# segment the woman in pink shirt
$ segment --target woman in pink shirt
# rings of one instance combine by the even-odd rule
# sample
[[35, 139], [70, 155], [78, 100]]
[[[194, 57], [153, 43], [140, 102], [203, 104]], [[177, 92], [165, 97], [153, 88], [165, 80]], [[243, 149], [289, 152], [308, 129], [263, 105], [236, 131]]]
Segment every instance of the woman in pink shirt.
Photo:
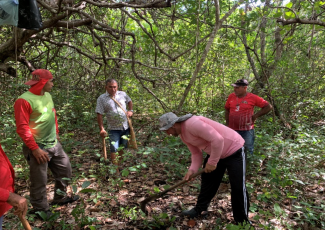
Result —
[[[202, 116], [194, 116], [190, 114], [178, 118], [174, 113], [170, 112], [163, 115], [159, 118], [160, 124], [160, 130], [165, 131], [168, 135], [179, 136], [188, 147], [192, 155], [192, 163], [184, 179], [188, 180], [191, 175], [197, 172], [202, 164], [206, 171], [202, 175], [201, 189], [196, 206], [192, 210], [182, 211], [183, 215], [193, 218], [201, 214], [202, 211], [206, 211], [212, 199], [215, 195], [221, 182], [226, 169], [227, 169], [231, 186], [231, 200], [234, 218], [237, 223], [249, 222], [248, 218], [249, 202], [245, 182], [245, 173], [246, 169], [245, 154], [243, 146], [244, 142], [243, 138], [235, 131], [217, 122]], [[202, 151], [206, 152], [207, 156], [203, 162], [203, 154]]]

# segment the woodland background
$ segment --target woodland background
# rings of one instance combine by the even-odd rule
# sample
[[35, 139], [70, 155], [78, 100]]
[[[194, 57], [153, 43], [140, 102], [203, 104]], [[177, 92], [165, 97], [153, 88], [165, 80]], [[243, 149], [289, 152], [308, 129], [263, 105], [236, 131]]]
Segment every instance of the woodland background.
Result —
[[[17, 97], [28, 89], [23, 83], [31, 77], [30, 72], [40, 67], [49, 70], [54, 74], [55, 84], [52, 93], [58, 115], [61, 142], [72, 160], [73, 176], [69, 193], [79, 193], [82, 199], [76, 204], [53, 208], [58, 214], [45, 222], [35, 219], [32, 214], [27, 217], [34, 229], [248, 229], [250, 226], [235, 226], [231, 212], [229, 186], [223, 183], [211, 205], [208, 214], [191, 221], [180, 216], [181, 210], [194, 206], [199, 186], [199, 179], [168, 194], [164, 198], [151, 203], [151, 210], [147, 218], [139, 208], [139, 201], [150, 194], [163, 190], [166, 184], [171, 185], [182, 179], [190, 162], [190, 153], [178, 138], [169, 137], [158, 130], [157, 117], [166, 112], [173, 111], [179, 115], [190, 113], [205, 116], [224, 124], [224, 103], [233, 89], [230, 84], [243, 77], [250, 81], [249, 90], [268, 100], [274, 107], [274, 111], [257, 121], [255, 154], [248, 159], [247, 184], [251, 199], [250, 218], [256, 229], [325, 229], [325, 208], [324, 189], [325, 185], [324, 118], [325, 99], [324, 95], [325, 77], [324, 55], [325, 51], [325, 2], [310, 0], [273, 1], [191, 0], [135, 0], [131, 1], [63, 0], [37, 0], [43, 19], [43, 28], [39, 30], [27, 30], [9, 26], [0, 26], [0, 104], [1, 144], [16, 169], [16, 193], [29, 198], [29, 173], [28, 166], [21, 153], [22, 142], [15, 131], [13, 105]], [[104, 81], [108, 78], [115, 78], [119, 83], [120, 90], [126, 91], [133, 101], [135, 113], [133, 120], [139, 146], [139, 150], [128, 150], [124, 160], [122, 177], [113, 177], [115, 169], [110, 163], [103, 160], [101, 143], [94, 111], [97, 97], [104, 92]], [[4, 221], [4, 229], [23, 229], [16, 216], [9, 212]], [[49, 199], [53, 198], [53, 177], [49, 173]]]

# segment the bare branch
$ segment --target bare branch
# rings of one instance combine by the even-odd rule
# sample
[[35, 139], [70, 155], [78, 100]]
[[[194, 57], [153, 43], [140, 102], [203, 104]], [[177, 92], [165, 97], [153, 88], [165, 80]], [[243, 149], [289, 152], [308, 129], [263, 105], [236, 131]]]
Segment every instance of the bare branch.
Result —
[[84, 19], [82, 20], [63, 21], [58, 21], [55, 25], [54, 23], [53, 27], [63, 27], [69, 29], [71, 29], [85, 25], [90, 25], [92, 23], [92, 19]]
[[167, 56], [170, 60], [175, 61], [177, 60], [163, 50], [158, 43], [154, 38], [146, 29], [137, 18], [133, 17], [129, 12], [123, 9], [120, 9], [124, 12], [131, 18], [135, 21], [137, 22], [137, 23], [141, 28], [150, 38], [154, 43], [157, 48], [159, 49], [160, 53], [161, 53]]
[[74, 49], [79, 53], [86, 57], [87, 57], [95, 62], [96, 64], [101, 65], [101, 63], [99, 62], [93, 57], [86, 53], [82, 51], [81, 50], [81, 49], [71, 45], [70, 44], [69, 42], [57, 42], [50, 39], [41, 35], [36, 35], [35, 38], [45, 41], [46, 41], [52, 44], [59, 46], [66, 46]]
[[93, 6], [104, 7], [114, 9], [127, 7], [134, 8], [164, 8], [171, 7], [171, 0], [156, 0], [152, 2], [139, 4], [138, 5], [137, 1], [129, 1], [133, 3], [134, 4], [126, 3], [128, 2], [110, 3], [106, 3], [102, 2], [100, 3], [89, 0], [84, 0], [90, 4], [95, 5]]
[[302, 19], [298, 18], [286, 20], [281, 18], [277, 19], [277, 22], [282, 24], [283, 26], [293, 24], [310, 24], [317, 25], [325, 27], [325, 22], [318, 20], [314, 20]]

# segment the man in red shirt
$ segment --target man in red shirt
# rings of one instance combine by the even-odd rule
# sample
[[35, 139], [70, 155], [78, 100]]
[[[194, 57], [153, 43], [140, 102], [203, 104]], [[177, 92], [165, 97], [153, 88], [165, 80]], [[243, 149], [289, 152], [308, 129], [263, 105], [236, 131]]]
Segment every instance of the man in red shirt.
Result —
[[79, 197], [78, 196], [70, 197], [57, 193], [58, 189], [65, 192], [69, 181], [62, 178], [71, 178], [71, 166], [69, 158], [63, 149], [59, 141], [58, 128], [56, 113], [50, 92], [53, 86], [53, 77], [50, 71], [43, 69], [38, 69], [32, 72], [33, 79], [24, 84], [32, 86], [31, 88], [17, 99], [14, 106], [17, 132], [24, 142], [23, 149], [23, 153], [30, 167], [30, 179], [31, 183], [30, 190], [30, 199], [33, 209], [30, 213], [36, 213], [43, 210], [49, 218], [52, 214], [47, 200], [47, 192], [46, 188], [47, 182], [47, 170], [49, 167], [55, 178], [55, 189], [54, 198], [52, 204], [62, 205], [76, 201]]
[[[242, 136], [245, 141], [245, 147], [251, 155], [253, 154], [254, 146], [255, 135], [254, 130], [254, 123], [257, 118], [266, 114], [272, 109], [272, 106], [266, 101], [262, 98], [252, 93], [247, 92], [248, 81], [244, 79], [239, 79], [232, 85], [234, 88], [234, 93], [230, 94], [226, 102], [225, 107], [225, 111], [226, 125], [236, 131]], [[254, 107], [256, 106], [262, 108], [256, 113], [254, 113]]]
[[14, 193], [14, 171], [12, 166], [9, 160], [3, 150], [0, 143], [0, 229], [2, 229], [2, 224], [3, 216], [7, 211], [13, 207], [15, 208], [15, 210], [14, 214], [17, 215], [22, 215], [23, 218], [26, 214], [27, 210], [27, 200], [24, 198]]

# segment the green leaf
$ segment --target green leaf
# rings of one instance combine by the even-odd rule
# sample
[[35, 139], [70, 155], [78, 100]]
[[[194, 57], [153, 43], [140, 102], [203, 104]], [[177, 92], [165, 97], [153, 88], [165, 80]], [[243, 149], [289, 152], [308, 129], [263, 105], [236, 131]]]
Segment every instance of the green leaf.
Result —
[[85, 181], [84, 183], [83, 181], [82, 188], [82, 189], [86, 188], [92, 183], [89, 181]]
[[49, 219], [46, 221], [53, 221], [59, 218], [60, 214], [59, 212], [55, 212], [55, 213], [51, 215]]
[[274, 209], [277, 215], [278, 214], [279, 214], [283, 212], [283, 211], [279, 205], [280, 204], [276, 203], [274, 205]]
[[47, 220], [47, 216], [46, 212], [42, 211], [39, 211], [35, 213], [38, 214], [40, 216], [41, 216], [42, 219], [46, 221]]
[[130, 171], [126, 169], [123, 169], [122, 172], [122, 176], [126, 177], [127, 176], [129, 175]]
[[56, 194], [63, 196], [67, 195], [66, 194], [65, 192], [59, 189], [57, 189], [56, 192]]
[[286, 20], [287, 19], [295, 18], [295, 14], [294, 13], [290, 11], [291, 12], [285, 12], [284, 16]]
[[68, 178], [64, 178], [66, 177], [62, 178], [62, 180], [70, 181], [72, 179]]
[[292, 4], [294, 3], [290, 2], [289, 3], [285, 5], [285, 7], [290, 8], [294, 5]]
[[165, 190], [171, 187], [169, 186], [171, 185], [166, 185], [162, 187], [165, 189]]
[[76, 185], [72, 185], [73, 192], [76, 193], [77, 191], [77, 186]]
[[92, 192], [96, 192], [96, 190], [92, 189], [82, 189], [82, 190], [78, 192], [80, 193], [85, 193]]
[[138, 170], [134, 167], [129, 167], [129, 170], [132, 171], [136, 171]]
[[257, 215], [252, 218], [255, 220], [259, 220], [261, 218], [259, 217], [261, 216]]
[[305, 185], [305, 183], [300, 180], [296, 180], [294, 181], [303, 185]]
[[158, 187], [154, 187], [154, 191], [158, 193], [159, 192], [160, 192], [159, 188]]
[[282, 12], [281, 10], [278, 10], [277, 13], [274, 14], [275, 19], [276, 18], [281, 17], [283, 13]]

